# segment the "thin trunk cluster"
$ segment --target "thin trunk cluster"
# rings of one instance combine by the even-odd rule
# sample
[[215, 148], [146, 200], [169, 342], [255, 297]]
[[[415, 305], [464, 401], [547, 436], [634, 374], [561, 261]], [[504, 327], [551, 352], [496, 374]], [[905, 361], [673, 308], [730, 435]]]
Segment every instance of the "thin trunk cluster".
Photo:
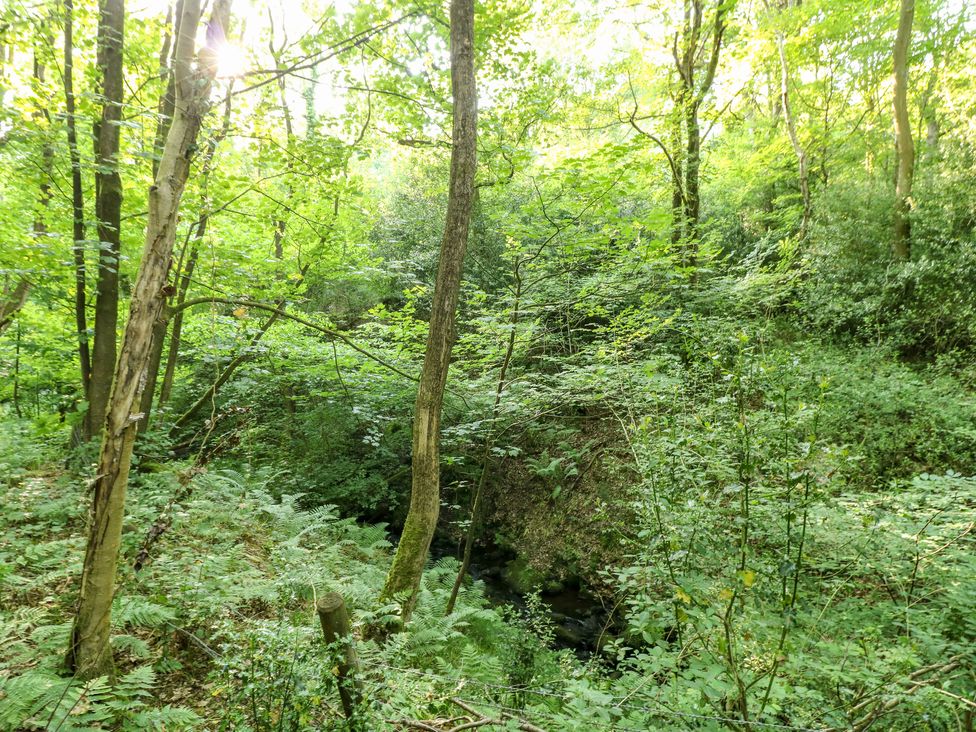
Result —
[[[780, 98], [781, 106], [792, 148], [797, 159], [798, 171], [798, 180], [801, 192], [802, 210], [799, 237], [800, 241], [806, 238], [812, 217], [812, 203], [809, 176], [807, 152], [800, 141], [795, 117], [793, 113], [790, 97], [790, 83], [789, 66], [786, 53], [786, 40], [783, 32], [779, 31], [776, 34], [776, 42], [780, 65]], [[795, 0], [787, 0], [786, 8], [794, 7]]]
[[[174, 117], [167, 135], [154, 184], [149, 189], [149, 212], [142, 258], [132, 295], [128, 320], [121, 343], [112, 392], [107, 407], [96, 476], [92, 487], [93, 503], [77, 611], [70, 638], [67, 662], [78, 678], [86, 679], [113, 673], [113, 661], [109, 641], [111, 617], [128, 475], [139, 414], [135, 412], [144, 384], [151, 351], [153, 327], [165, 307], [167, 277], [172, 256], [178, 212], [202, 120], [208, 109], [211, 86], [216, 70], [216, 50], [208, 46], [195, 55], [194, 48], [200, 17], [200, 0], [185, 0], [181, 12], [181, 24], [174, 58], [175, 98]], [[229, 17], [229, 0], [216, 0], [208, 27], [207, 38], [222, 38]]]
[[[73, 80], [73, 0], [64, 0], [64, 63], [63, 80], [66, 108], [66, 131], [71, 169], [72, 213], [72, 246], [75, 281], [74, 306], [81, 380], [84, 395], [88, 400], [92, 366], [88, 335], [86, 277], [85, 238], [86, 234], [81, 160], [77, 140], [77, 126]], [[91, 436], [86, 428], [86, 439]]]

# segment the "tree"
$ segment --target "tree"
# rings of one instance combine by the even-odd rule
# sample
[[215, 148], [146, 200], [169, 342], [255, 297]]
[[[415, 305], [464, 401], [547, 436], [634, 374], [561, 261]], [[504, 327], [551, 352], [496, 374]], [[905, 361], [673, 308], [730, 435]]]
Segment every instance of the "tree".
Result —
[[892, 253], [895, 259], [905, 261], [910, 260], [911, 246], [911, 223], [909, 217], [914, 171], [915, 151], [908, 106], [908, 59], [915, 8], [915, 0], [901, 0], [898, 27], [893, 51], [894, 85], [893, 99], [897, 162]]
[[[789, 66], [786, 53], [786, 44], [785, 33], [781, 30], [776, 30], [775, 38], [780, 64], [780, 100], [783, 114], [792, 148], [797, 159], [798, 171], [798, 179], [800, 187], [802, 203], [802, 215], [799, 236], [801, 240], [806, 238], [812, 216], [812, 202], [810, 188], [807, 153], [800, 141], [790, 99], [790, 79]], [[798, 0], [787, 0], [786, 9], [792, 8]]]
[[[63, 79], [66, 109], [65, 122], [71, 169], [72, 195], [72, 246], [75, 277], [75, 326], [77, 330], [79, 362], [83, 393], [88, 398], [91, 373], [91, 356], [88, 338], [86, 283], [84, 200], [81, 163], [77, 140], [75, 101], [73, 82], [73, 15], [74, 9], [73, 0], [64, 0], [64, 64]], [[91, 438], [91, 434], [86, 427], [85, 439]], [[91, 424], [86, 420], [87, 428]]]
[[116, 363], [119, 292], [119, 268], [121, 253], [121, 224], [122, 186], [118, 168], [124, 80], [123, 69], [124, 0], [100, 0], [97, 63], [102, 72], [102, 116], [95, 126], [95, 208], [99, 248], [95, 311], [95, 329], [89, 390], [89, 432], [96, 436], [103, 427]]
[[[700, 177], [702, 136], [699, 116], [700, 108], [714, 81], [732, 0], [717, 0], [711, 24], [705, 24], [703, 0], [685, 0], [684, 11], [684, 22], [680, 38], [676, 34], [673, 47], [673, 55], [680, 82], [678, 97], [678, 105], [684, 116], [685, 148], [683, 200], [687, 238], [692, 242], [697, 238], [700, 213]], [[710, 31], [711, 44], [705, 43]], [[703, 55], [708, 48], [707, 60]], [[694, 254], [689, 261], [694, 264]]]
[[93, 503], [77, 611], [69, 643], [67, 663], [79, 678], [87, 679], [113, 672], [113, 662], [109, 639], [111, 614], [129, 470], [138, 417], [131, 412], [138, 402], [150, 356], [153, 326], [165, 305], [166, 282], [172, 254], [178, 212], [201, 122], [209, 107], [211, 87], [216, 71], [217, 45], [229, 21], [229, 0], [216, 0], [207, 29], [208, 45], [199, 52], [194, 69], [195, 38], [201, 12], [199, 0], [184, 0], [174, 62], [176, 101], [173, 121], [167, 135], [154, 184], [149, 190], [149, 215], [142, 258], [133, 292], [107, 411], [93, 493]]
[[440, 504], [440, 472], [439, 456], [441, 411], [455, 333], [456, 311], [472, 210], [477, 157], [477, 106], [474, 70], [474, 0], [452, 0], [450, 10], [453, 113], [452, 148], [448, 205], [433, 298], [427, 342], [415, 406], [412, 445], [412, 481], [410, 506], [398, 547], [381, 595], [384, 600], [402, 599], [402, 621], [408, 621], [415, 603], [429, 547], [436, 527]]

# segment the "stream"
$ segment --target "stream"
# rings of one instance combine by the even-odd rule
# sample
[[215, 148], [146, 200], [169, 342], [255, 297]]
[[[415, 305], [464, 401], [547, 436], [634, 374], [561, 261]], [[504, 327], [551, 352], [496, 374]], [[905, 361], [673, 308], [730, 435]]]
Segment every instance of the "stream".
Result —
[[[577, 587], [569, 586], [559, 592], [540, 592], [540, 599], [549, 609], [555, 637], [554, 646], [558, 649], [569, 649], [582, 659], [588, 658], [596, 652], [607, 627], [612, 627], [608, 611], [601, 602]], [[473, 553], [469, 571], [470, 578], [484, 583], [485, 595], [493, 606], [511, 605], [523, 613], [529, 610], [524, 595], [514, 590], [505, 577], [506, 566], [515, 556], [496, 547], [476, 547]], [[458, 556], [456, 544], [445, 540], [438, 536], [431, 547], [432, 557]]]

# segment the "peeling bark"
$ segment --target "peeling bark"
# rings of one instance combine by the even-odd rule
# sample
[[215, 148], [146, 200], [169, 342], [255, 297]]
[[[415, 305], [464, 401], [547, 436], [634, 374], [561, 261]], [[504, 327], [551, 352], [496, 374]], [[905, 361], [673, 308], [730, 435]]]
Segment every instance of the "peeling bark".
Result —
[[[194, 41], [200, 16], [200, 0], [186, 0], [182, 10], [181, 32], [177, 38], [174, 67], [176, 98], [174, 118], [167, 137], [155, 182], [149, 190], [149, 215], [141, 264], [133, 290], [129, 317], [123, 337], [106, 417], [96, 475], [92, 485], [93, 504], [79, 593], [78, 608], [70, 637], [66, 663], [79, 680], [115, 673], [109, 641], [111, 618], [127, 484], [138, 415], [133, 413], [143, 387], [151, 348], [152, 328], [165, 306], [165, 285], [172, 254], [177, 216], [201, 122], [208, 109], [210, 92], [216, 69], [216, 50], [208, 46], [201, 49], [194, 69]], [[222, 39], [229, 17], [229, 0], [216, 0], [206, 37]]]

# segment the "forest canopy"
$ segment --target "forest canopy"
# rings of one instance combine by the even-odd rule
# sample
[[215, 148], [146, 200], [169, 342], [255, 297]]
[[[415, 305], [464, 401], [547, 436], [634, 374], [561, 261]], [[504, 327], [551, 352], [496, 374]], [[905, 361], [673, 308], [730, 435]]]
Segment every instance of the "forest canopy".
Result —
[[973, 730], [976, 694], [976, 13], [966, 0], [0, 0], [0, 732], [28, 730], [712, 730]]

